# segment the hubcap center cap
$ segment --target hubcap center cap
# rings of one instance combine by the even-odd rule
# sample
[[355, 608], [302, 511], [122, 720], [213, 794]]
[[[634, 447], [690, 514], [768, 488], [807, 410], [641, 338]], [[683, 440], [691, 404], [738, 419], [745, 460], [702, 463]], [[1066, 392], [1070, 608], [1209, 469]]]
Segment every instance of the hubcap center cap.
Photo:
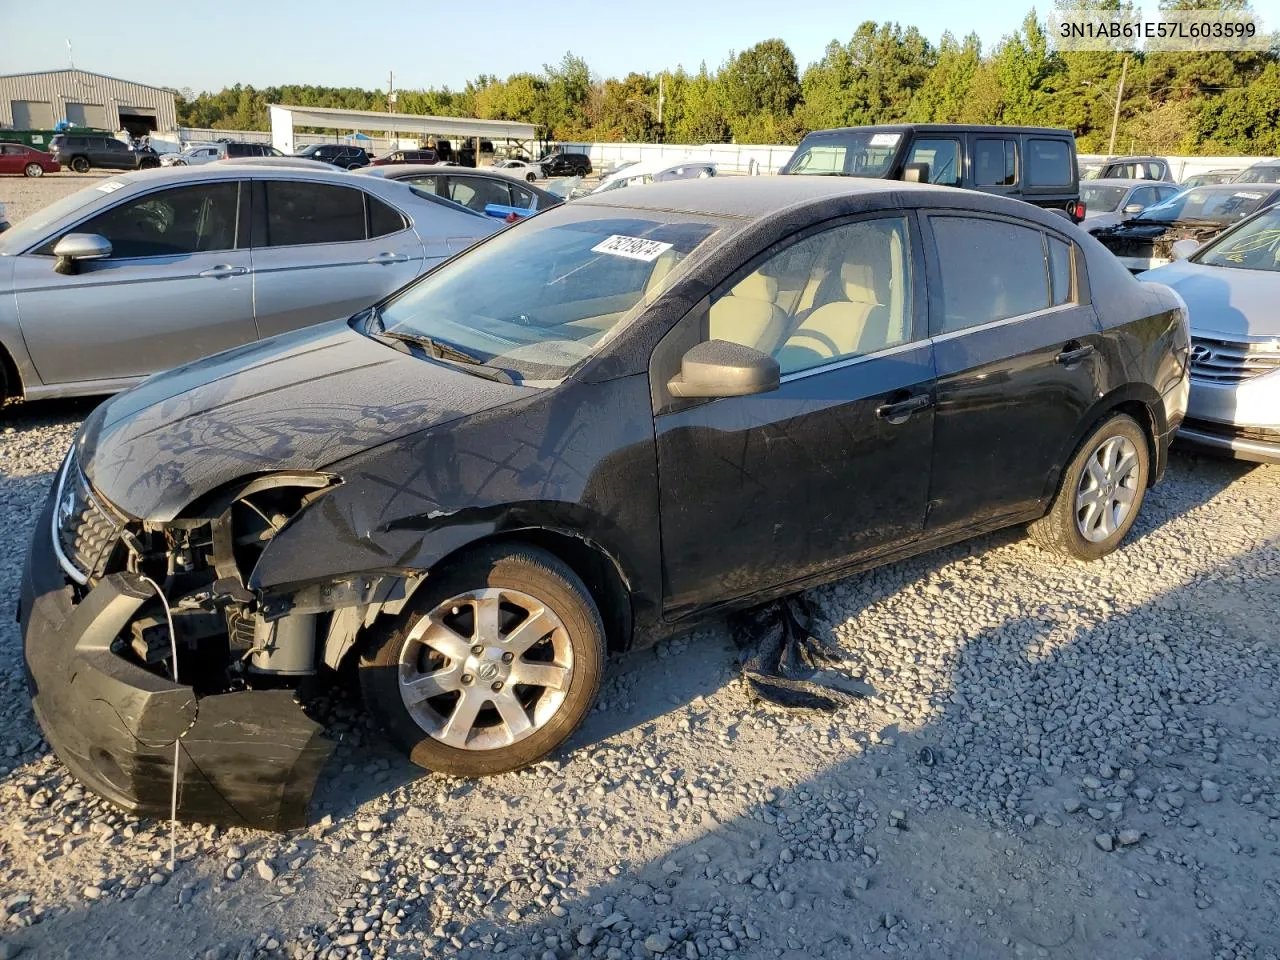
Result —
[[510, 664], [503, 662], [504, 651], [501, 647], [491, 646], [485, 648], [481, 654], [468, 656], [463, 667], [464, 672], [474, 676], [479, 683], [490, 684], [497, 682], [506, 682], [510, 674]]

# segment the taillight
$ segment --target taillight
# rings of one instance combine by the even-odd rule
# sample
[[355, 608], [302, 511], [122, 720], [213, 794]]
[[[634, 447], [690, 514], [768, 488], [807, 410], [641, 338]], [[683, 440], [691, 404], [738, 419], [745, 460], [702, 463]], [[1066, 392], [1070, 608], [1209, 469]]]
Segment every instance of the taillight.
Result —
[[1079, 223], [1085, 218], [1086, 212], [1086, 206], [1083, 201], [1077, 200], [1069, 202], [1066, 209], [1068, 213], [1075, 222]]

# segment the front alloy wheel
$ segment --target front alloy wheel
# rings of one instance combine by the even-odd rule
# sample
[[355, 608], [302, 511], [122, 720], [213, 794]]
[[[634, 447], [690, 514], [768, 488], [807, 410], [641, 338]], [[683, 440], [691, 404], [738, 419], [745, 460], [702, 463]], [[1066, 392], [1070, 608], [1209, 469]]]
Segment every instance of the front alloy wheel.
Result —
[[597, 694], [603, 670], [605, 643], [601, 618], [588, 590], [570, 568], [548, 552], [524, 545], [482, 548], [429, 577], [400, 615], [375, 630], [360, 659], [360, 677], [366, 705], [393, 741], [419, 766], [445, 773], [470, 776], [498, 773], [533, 763], [564, 741], [584, 719]]

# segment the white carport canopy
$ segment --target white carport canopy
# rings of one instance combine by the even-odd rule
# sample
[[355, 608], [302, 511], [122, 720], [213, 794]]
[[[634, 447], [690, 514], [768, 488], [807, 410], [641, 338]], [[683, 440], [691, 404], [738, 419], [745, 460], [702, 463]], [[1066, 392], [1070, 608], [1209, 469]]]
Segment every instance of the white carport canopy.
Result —
[[286, 153], [294, 153], [294, 126], [335, 129], [345, 131], [392, 131], [397, 134], [416, 134], [455, 138], [492, 140], [501, 139], [532, 141], [536, 136], [535, 125], [521, 122], [392, 113], [345, 109], [271, 104], [269, 108], [274, 146]]

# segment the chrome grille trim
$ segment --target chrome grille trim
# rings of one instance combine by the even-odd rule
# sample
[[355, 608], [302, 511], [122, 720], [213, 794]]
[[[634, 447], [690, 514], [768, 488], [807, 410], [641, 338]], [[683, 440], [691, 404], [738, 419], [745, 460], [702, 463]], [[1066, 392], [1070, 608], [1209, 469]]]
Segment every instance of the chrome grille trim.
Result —
[[1192, 336], [1191, 372], [1192, 378], [1215, 383], [1240, 383], [1280, 369], [1280, 341], [1238, 341]]

